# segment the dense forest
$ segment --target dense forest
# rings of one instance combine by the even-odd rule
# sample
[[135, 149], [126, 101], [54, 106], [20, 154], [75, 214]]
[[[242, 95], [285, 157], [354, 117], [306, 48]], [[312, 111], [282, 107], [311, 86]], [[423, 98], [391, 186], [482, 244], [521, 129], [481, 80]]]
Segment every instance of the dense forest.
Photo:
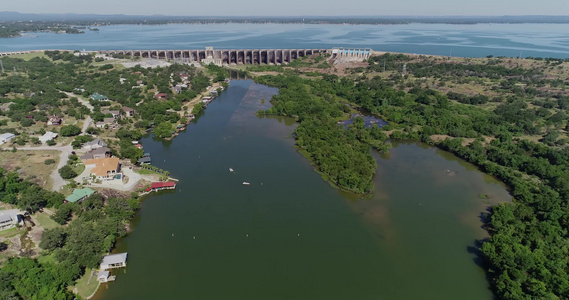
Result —
[[[367, 73], [372, 74], [392, 70], [400, 70], [403, 65], [416, 77], [435, 77], [453, 76], [455, 80], [491, 77], [504, 92], [494, 99], [483, 95], [470, 95], [452, 91], [447, 94], [421, 85], [408, 85], [401, 75], [382, 76], [340, 77], [331, 74], [305, 80], [297, 75], [260, 76], [255, 81], [280, 88], [278, 95], [272, 98], [273, 108], [261, 113], [294, 116], [300, 124], [295, 132], [298, 147], [310, 160], [326, 179], [343, 188], [361, 193], [372, 191], [371, 181], [376, 165], [368, 152], [371, 147], [385, 151], [389, 148], [384, 143], [388, 136], [391, 140], [416, 140], [433, 144], [477, 165], [481, 170], [502, 180], [510, 187], [515, 202], [501, 204], [491, 208], [484, 218], [491, 237], [481, 242], [480, 254], [484, 259], [488, 274], [496, 294], [500, 299], [546, 299], [569, 298], [569, 235], [569, 150], [565, 136], [568, 117], [565, 111], [568, 97], [548, 91], [532, 94], [532, 84], [554, 86], [557, 79], [546, 78], [539, 70], [498, 65], [481, 66], [434, 63], [427, 60], [419, 62], [406, 55], [388, 55], [371, 58]], [[390, 124], [380, 129], [375, 126], [362, 132], [363, 124], [352, 126], [346, 130], [336, 121], [346, 117], [351, 107], [359, 107], [385, 119]], [[542, 136], [539, 142], [522, 138], [523, 136]], [[434, 135], [443, 135], [449, 138], [434, 140]], [[527, 83], [522, 89], [518, 83]], [[550, 60], [557, 66], [560, 61]], [[491, 102], [492, 106], [482, 105]]]

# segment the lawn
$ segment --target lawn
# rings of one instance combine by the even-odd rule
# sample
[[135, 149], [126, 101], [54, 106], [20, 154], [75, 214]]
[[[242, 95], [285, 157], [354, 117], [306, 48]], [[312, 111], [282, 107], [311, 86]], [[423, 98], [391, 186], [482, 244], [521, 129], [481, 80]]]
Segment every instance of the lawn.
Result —
[[25, 60], [29, 60], [36, 57], [43, 58], [49, 58], [43, 53], [45, 52], [36, 52], [32, 53], [28, 53], [24, 54], [12, 55], [9, 57], [14, 58], [20, 58]]
[[97, 271], [92, 269], [86, 269], [85, 273], [82, 277], [77, 280], [75, 285], [69, 288], [76, 294], [82, 297], [80, 298], [86, 299], [97, 291], [98, 287], [99, 287], [99, 283], [97, 279]]
[[39, 212], [35, 214], [34, 215], [35, 219], [38, 221], [39, 225], [45, 229], [51, 229], [57, 227], [61, 226], [60, 225], [56, 223], [52, 218], [51, 220], [50, 214], [44, 211], [45, 212]]

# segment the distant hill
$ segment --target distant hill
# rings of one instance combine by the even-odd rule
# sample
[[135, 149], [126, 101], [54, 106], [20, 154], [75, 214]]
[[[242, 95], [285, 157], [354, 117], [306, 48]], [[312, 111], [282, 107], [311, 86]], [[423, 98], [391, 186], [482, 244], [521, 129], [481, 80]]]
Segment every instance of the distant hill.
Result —
[[286, 16], [282, 17], [270, 16], [176, 16], [154, 15], [134, 15], [114, 14], [110, 15], [98, 14], [36, 14], [4, 11], [0, 11], [0, 23], [15, 22], [70, 22], [74, 23], [89, 22], [99, 22], [115, 24], [144, 23], [154, 24], [171, 22], [184, 23], [219, 23], [223, 22], [250, 23], [310, 23], [317, 24], [326, 23], [339, 24], [343, 23], [358, 24], [391, 24], [414, 23], [438, 23], [461, 24], [494, 23], [569, 23], [569, 16], [548, 16], [538, 15], [516, 16]]

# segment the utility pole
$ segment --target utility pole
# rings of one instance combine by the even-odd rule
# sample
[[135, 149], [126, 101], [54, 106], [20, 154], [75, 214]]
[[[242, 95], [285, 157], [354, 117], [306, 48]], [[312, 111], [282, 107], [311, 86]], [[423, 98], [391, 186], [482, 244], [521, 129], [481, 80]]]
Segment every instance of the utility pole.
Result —
[[4, 73], [4, 67], [2, 62], [0, 59], [0, 62], [1, 72]]

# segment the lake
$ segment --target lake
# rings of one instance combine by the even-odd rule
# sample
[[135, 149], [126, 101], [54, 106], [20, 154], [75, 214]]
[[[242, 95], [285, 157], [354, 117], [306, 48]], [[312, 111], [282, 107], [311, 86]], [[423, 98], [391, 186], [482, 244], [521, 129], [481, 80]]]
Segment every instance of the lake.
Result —
[[115, 271], [117, 281], [102, 285], [94, 299], [104, 300], [125, 299], [241, 299], [245, 300], [300, 299], [493, 299], [483, 271], [475, 262], [475, 241], [487, 235], [481, 228], [480, 215], [488, 205], [511, 199], [504, 185], [451, 154], [423, 144], [399, 143], [392, 148], [388, 156], [374, 155], [378, 162], [374, 196], [366, 200], [334, 189], [315, 172], [307, 160], [296, 152], [291, 134], [297, 125], [289, 118], [257, 118], [254, 111], [270, 108], [269, 98], [279, 91], [252, 82], [234, 80], [228, 89], [209, 105], [204, 115], [172, 141], [143, 140], [145, 152], [151, 152], [154, 165], [167, 170], [180, 181], [176, 190], [146, 196], [133, 223], [134, 230], [117, 244], [115, 252], [128, 251], [128, 268]]
[[99, 27], [100, 31], [88, 31], [83, 34], [27, 33], [24, 37], [0, 39], [0, 52], [5, 51], [53, 49], [85, 50], [194, 49], [203, 49], [207, 46], [226, 49], [263, 48], [276, 49], [349, 47], [362, 48], [367, 47], [379, 51], [383, 51], [467, 57], [481, 57], [489, 55], [515, 57], [548, 57], [569, 58], [569, 24], [483, 24], [469, 25], [435, 24], [381, 25], [320, 25], [286, 24], [169, 24], [165, 25], [116, 25]]

